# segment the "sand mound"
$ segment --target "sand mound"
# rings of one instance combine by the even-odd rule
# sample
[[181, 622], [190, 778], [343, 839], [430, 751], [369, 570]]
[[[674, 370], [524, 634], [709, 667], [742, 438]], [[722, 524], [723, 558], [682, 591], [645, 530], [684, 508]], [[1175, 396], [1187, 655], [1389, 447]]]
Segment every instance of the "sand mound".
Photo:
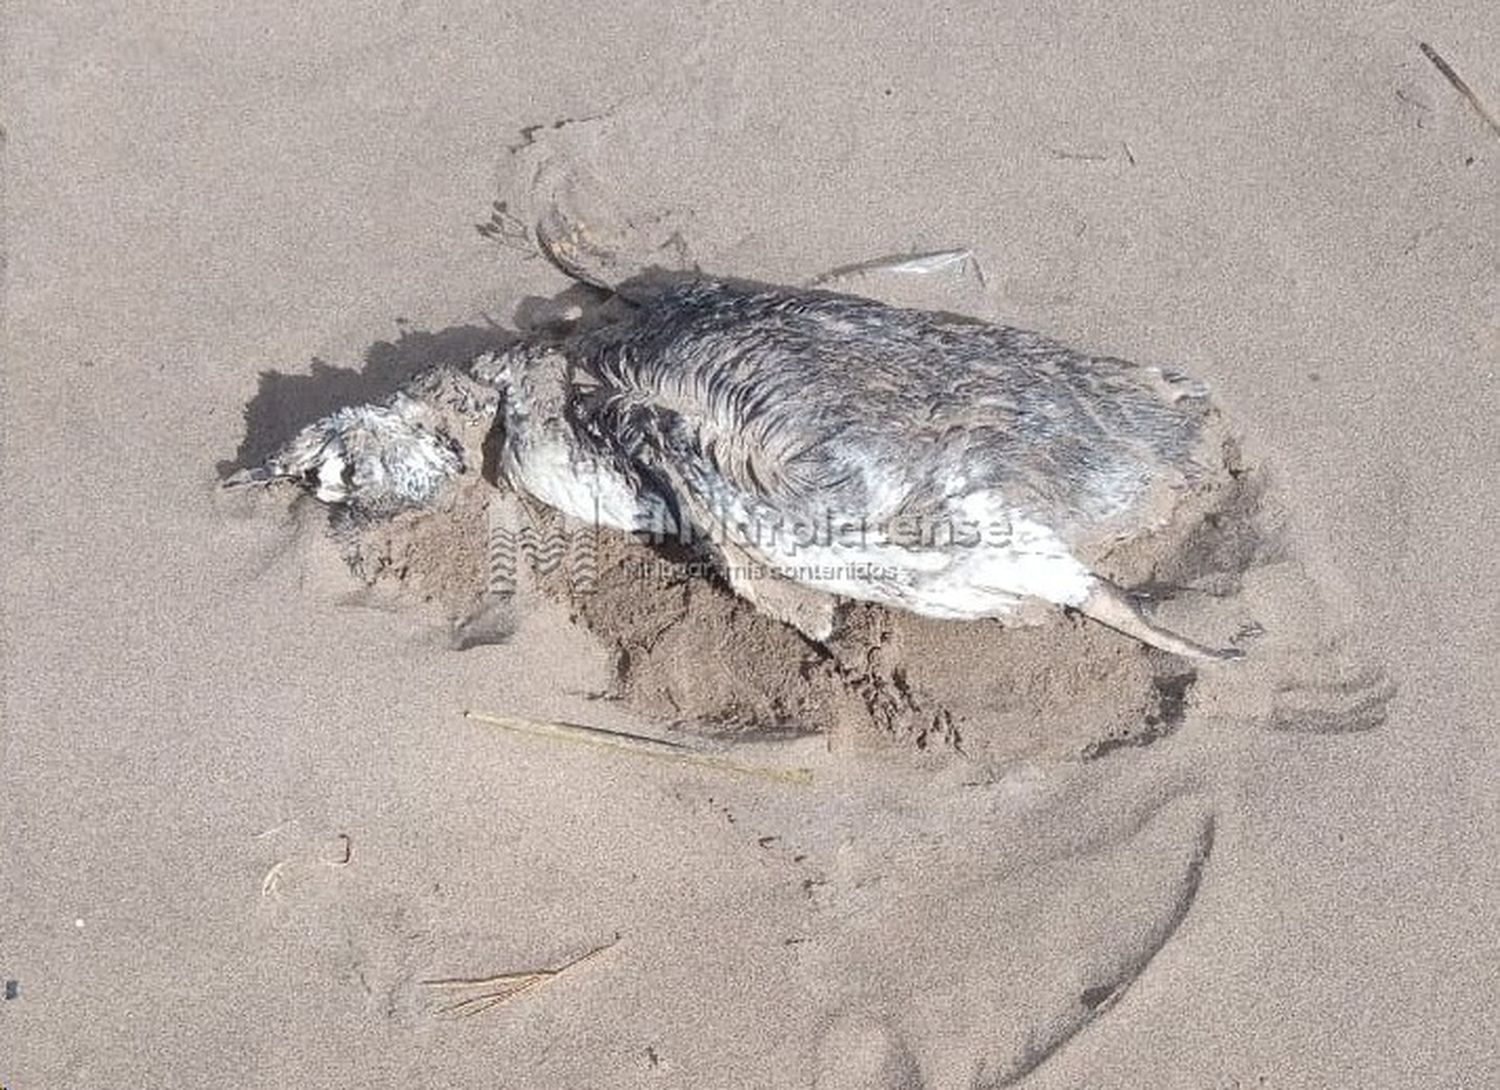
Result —
[[[687, 731], [717, 735], [820, 732], [852, 745], [896, 742], [922, 750], [956, 749], [985, 764], [1036, 756], [1091, 757], [1163, 736], [1180, 723], [1199, 675], [1193, 666], [1091, 622], [1044, 608], [1019, 623], [936, 621], [865, 603], [845, 603], [833, 639], [821, 647], [739, 599], [691, 546], [650, 544], [608, 531], [572, 530], [548, 510], [521, 510], [522, 541], [494, 533], [499, 506], [519, 501], [475, 478], [453, 492], [440, 510], [340, 532], [351, 565], [368, 583], [389, 585], [440, 608], [454, 628], [457, 647], [503, 641], [514, 610], [525, 609], [530, 594], [566, 603], [572, 618], [605, 644], [614, 656], [614, 682], [600, 697], [624, 702], [633, 713]], [[1215, 603], [1239, 590], [1245, 571], [1278, 558], [1278, 537], [1266, 515], [1261, 477], [1244, 466], [1233, 443], [1224, 444], [1222, 465], [1184, 497], [1160, 532], [1120, 547], [1107, 557], [1106, 572], [1127, 586], [1201, 607], [1189, 625], [1208, 633], [1231, 622], [1215, 615]]]

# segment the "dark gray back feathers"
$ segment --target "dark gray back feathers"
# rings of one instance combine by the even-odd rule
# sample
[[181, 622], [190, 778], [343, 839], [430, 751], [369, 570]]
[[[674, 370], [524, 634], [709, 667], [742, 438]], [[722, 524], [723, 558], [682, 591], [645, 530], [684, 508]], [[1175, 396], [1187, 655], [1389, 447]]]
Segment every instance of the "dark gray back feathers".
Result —
[[997, 490], [1009, 505], [1055, 528], [1067, 540], [1133, 530], [1132, 520], [1153, 493], [1191, 479], [1210, 408], [1204, 390], [1191, 380], [1121, 360], [1078, 353], [1038, 334], [819, 292], [749, 288], [713, 281], [697, 281], [665, 290], [617, 325], [570, 340], [562, 347], [574, 368], [599, 385], [577, 399], [572, 409], [579, 430], [645, 470], [666, 457], [704, 483], [731, 488], [789, 518], [821, 518], [827, 513], [873, 520], [939, 516], [955, 498], [981, 490]]

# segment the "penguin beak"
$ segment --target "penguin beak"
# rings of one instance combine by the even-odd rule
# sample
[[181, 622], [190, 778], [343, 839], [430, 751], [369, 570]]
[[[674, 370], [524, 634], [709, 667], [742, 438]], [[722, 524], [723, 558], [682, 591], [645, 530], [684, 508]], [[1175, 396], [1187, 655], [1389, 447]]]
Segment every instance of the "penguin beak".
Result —
[[253, 485], [266, 485], [280, 478], [264, 467], [253, 467], [240, 470], [222, 479], [220, 483], [222, 488], [235, 488]]
[[293, 482], [313, 490], [318, 499], [334, 504], [346, 499], [351, 469], [335, 447], [324, 420], [310, 426], [265, 461], [262, 465], [242, 469], [222, 479], [221, 487], [269, 486], [284, 481]]
[[348, 498], [349, 468], [336, 456], [318, 466], [315, 473], [310, 470], [299, 472], [290, 471], [274, 462], [267, 465], [239, 470], [221, 480], [220, 488], [231, 489], [253, 486], [267, 487], [282, 482], [292, 482], [309, 488], [317, 499], [327, 504], [340, 504]]

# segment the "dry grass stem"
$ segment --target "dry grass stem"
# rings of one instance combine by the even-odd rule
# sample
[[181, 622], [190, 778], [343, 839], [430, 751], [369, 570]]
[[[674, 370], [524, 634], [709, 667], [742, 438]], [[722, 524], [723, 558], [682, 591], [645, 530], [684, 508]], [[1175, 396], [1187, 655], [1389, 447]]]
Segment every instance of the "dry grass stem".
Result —
[[695, 751], [684, 743], [614, 730], [571, 723], [535, 720], [519, 717], [467, 710], [463, 713], [466, 718], [515, 733], [630, 753], [634, 755], [763, 779], [773, 782], [804, 785], [812, 782], [811, 770], [804, 768], [782, 768], [771, 766], [746, 764]]
[[440, 1008], [435, 1012], [438, 1016], [470, 1017], [513, 999], [554, 979], [571, 969], [593, 958], [615, 944], [611, 942], [588, 951], [557, 968], [502, 974], [480, 978], [444, 978], [420, 981], [423, 986], [444, 991], [462, 997]]
[[1425, 42], [1419, 42], [1419, 47], [1427, 58], [1459, 93], [1464, 97], [1494, 133], [1500, 138], [1500, 122], [1456, 71], [1435, 49]]

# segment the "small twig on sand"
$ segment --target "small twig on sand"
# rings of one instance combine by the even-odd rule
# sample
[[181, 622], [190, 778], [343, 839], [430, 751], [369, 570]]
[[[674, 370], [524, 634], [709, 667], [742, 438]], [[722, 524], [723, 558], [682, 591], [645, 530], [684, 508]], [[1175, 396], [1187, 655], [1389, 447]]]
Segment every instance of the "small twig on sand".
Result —
[[1500, 138], [1500, 122], [1484, 103], [1443, 57], [1426, 42], [1419, 42], [1419, 48], [1427, 58], [1450, 83], [1469, 103], [1494, 133]]
[[424, 987], [448, 990], [450, 994], [462, 995], [466, 992], [474, 993], [438, 1009], [435, 1014], [469, 1017], [506, 1002], [556, 978], [570, 969], [593, 958], [614, 945], [613, 941], [588, 951], [557, 968], [503, 974], [482, 978], [445, 978], [420, 981]]
[[634, 755], [701, 767], [783, 783], [806, 784], [813, 782], [810, 769], [744, 764], [719, 757], [696, 752], [683, 743], [603, 728], [570, 723], [533, 720], [519, 717], [464, 710], [464, 717], [515, 733], [632, 753]]

